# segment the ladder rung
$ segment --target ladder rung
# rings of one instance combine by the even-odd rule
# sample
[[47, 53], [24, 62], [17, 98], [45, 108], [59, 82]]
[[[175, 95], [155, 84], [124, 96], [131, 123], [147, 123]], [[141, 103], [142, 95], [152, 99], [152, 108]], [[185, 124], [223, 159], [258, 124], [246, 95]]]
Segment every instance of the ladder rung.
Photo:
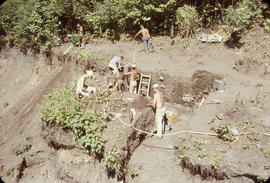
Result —
[[142, 77], [145, 77], [150, 78], [150, 75], [142, 75]]
[[141, 84], [147, 84], [148, 86], [148, 82], [141, 82]]
[[147, 92], [149, 90], [145, 89], [140, 89], [140, 91], [146, 91]]

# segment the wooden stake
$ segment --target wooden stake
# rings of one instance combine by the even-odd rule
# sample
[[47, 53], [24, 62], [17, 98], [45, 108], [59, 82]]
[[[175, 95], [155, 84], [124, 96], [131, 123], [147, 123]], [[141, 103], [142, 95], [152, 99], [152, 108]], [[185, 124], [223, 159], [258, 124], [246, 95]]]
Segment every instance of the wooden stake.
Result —
[[235, 104], [241, 103], [240, 102], [240, 92], [238, 90], [236, 94]]
[[266, 80], [268, 73], [269, 75], [269, 67], [267, 66], [270, 66], [266, 63], [263, 65], [265, 66], [264, 69], [264, 74]]

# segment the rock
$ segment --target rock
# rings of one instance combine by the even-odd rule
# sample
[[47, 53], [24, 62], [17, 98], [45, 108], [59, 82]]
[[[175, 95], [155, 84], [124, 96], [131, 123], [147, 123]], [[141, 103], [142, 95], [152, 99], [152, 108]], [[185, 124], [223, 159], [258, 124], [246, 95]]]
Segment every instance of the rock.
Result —
[[58, 161], [71, 164], [72, 164], [89, 163], [92, 159], [91, 157], [82, 150], [74, 149], [70, 150], [59, 150], [58, 153]]
[[159, 86], [163, 89], [167, 88], [164, 86], [166, 85], [164, 85]]
[[223, 120], [224, 118], [224, 114], [222, 113], [218, 114], [217, 113], [216, 118], [219, 120]]
[[257, 82], [256, 87], [262, 87], [263, 85], [263, 83], [261, 82]]
[[160, 81], [164, 81], [164, 77], [162, 76], [160, 76]]
[[194, 99], [194, 98], [188, 95], [184, 94], [184, 96], [182, 96], [182, 100], [185, 102], [189, 102], [188, 103], [193, 101]]
[[238, 129], [235, 127], [233, 127], [228, 130], [234, 135], [238, 135], [239, 133]]
[[264, 127], [268, 127], [269, 129], [270, 125], [270, 116], [268, 116], [262, 119], [262, 124]]

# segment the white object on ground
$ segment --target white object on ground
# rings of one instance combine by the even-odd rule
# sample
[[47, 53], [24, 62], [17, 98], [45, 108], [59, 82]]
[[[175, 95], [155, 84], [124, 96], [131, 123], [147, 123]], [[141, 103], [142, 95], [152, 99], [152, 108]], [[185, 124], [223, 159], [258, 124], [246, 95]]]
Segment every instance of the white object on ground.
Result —
[[78, 88], [76, 90], [76, 95], [80, 95], [80, 94], [84, 96], [90, 96], [90, 93], [95, 94], [96, 92], [96, 88], [95, 87], [87, 86], [89, 87], [85, 88], [89, 93], [82, 91], [82, 89]]
[[202, 42], [205, 43], [218, 43], [222, 41], [223, 37], [217, 34], [204, 34], [206, 35], [202, 35], [201, 38]]
[[214, 80], [214, 85], [217, 91], [220, 92], [224, 92], [225, 88], [225, 82], [221, 80]]

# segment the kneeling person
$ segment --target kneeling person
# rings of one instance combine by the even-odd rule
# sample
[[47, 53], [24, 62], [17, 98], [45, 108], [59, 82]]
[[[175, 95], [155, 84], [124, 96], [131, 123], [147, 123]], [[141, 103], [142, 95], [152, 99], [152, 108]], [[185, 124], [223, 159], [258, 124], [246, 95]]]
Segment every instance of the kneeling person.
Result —
[[93, 71], [86, 71], [86, 74], [82, 75], [79, 79], [77, 83], [76, 94], [77, 96], [78, 94], [79, 98], [82, 98], [84, 96], [90, 96], [91, 93], [94, 94], [96, 93], [96, 89], [95, 87], [87, 86], [86, 83], [86, 79], [91, 78], [92, 78], [93, 74]]

